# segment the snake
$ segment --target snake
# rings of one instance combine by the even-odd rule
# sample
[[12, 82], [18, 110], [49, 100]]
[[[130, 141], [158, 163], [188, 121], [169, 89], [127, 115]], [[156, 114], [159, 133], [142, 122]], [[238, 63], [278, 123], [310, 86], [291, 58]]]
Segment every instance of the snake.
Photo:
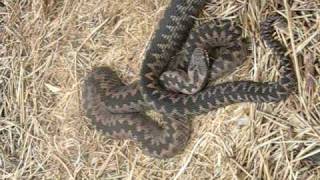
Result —
[[[186, 49], [188, 58], [177, 65], [186, 64], [181, 66], [188, 71], [194, 69], [200, 70], [209, 69], [213, 72], [215, 68], [220, 70], [216, 71], [220, 73], [228, 72], [228, 63], [223, 63], [229, 61], [234, 62], [237, 56], [241, 61], [233, 64], [240, 64], [246, 53], [240, 39], [241, 30], [230, 23], [225, 23], [220, 26], [212, 26], [212, 28], [197, 28], [201, 30], [194, 30], [195, 19], [204, 7], [207, 0], [171, 0], [146, 49], [140, 72], [140, 80], [126, 85], [111, 67], [96, 67], [85, 76], [82, 90], [83, 108], [86, 116], [94, 127], [111, 138], [118, 139], [130, 139], [136, 142], [143, 152], [152, 157], [163, 159], [172, 157], [182, 152], [188, 143], [191, 132], [191, 120], [193, 116], [209, 112], [215, 109], [236, 103], [247, 102], [261, 103], [266, 102], [277, 102], [287, 99], [295, 90], [297, 82], [291, 60], [286, 48], [272, 35], [276, 32], [273, 24], [284, 17], [277, 15], [269, 15], [260, 25], [260, 36], [279, 61], [279, 81], [271, 82], [241, 81], [226, 82], [210, 86], [206, 85], [206, 81], [213, 73], [196, 72], [191, 79], [189, 75], [193, 73], [185, 72], [188, 76], [182, 75], [180, 70], [170, 69], [171, 62], [180, 61], [176, 57], [178, 53]], [[218, 56], [223, 57], [210, 65], [209, 50], [213, 48], [222, 47]], [[163, 120], [159, 123], [146, 114], [146, 110], [152, 110], [163, 114]], [[179, 92], [189, 86], [191, 82], [197, 80], [200, 75], [204, 77], [200, 81], [205, 82], [189, 89], [187, 93]], [[212, 41], [208, 44], [201, 38], [196, 38], [194, 34], [208, 39], [214, 38], [218, 41]], [[199, 64], [194, 68], [190, 68], [194, 63], [199, 60]], [[201, 36], [198, 32], [203, 32], [208, 35]]]
[[241, 38], [241, 29], [239, 26], [228, 20], [218, 20], [200, 24], [191, 31], [181, 51], [177, 55], [173, 57], [166, 69], [160, 76], [160, 82], [164, 88], [176, 92], [187, 94], [194, 94], [202, 89], [209, 81], [213, 81], [218, 79], [229, 72], [233, 71], [235, 68], [243, 63], [248, 53], [246, 48], [247, 46], [245, 39]]

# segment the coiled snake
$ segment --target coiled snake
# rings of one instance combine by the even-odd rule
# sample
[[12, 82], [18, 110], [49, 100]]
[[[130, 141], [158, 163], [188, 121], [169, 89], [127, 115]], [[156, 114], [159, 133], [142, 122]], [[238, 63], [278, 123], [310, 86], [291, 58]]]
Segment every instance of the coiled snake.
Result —
[[[169, 158], [182, 151], [187, 143], [191, 132], [190, 121], [191, 116], [207, 112], [217, 108], [236, 103], [245, 102], [275, 102], [286, 99], [296, 86], [296, 80], [291, 61], [281, 43], [273, 38], [274, 29], [272, 24], [282, 17], [276, 15], [268, 17], [261, 25], [261, 36], [280, 61], [280, 79], [276, 82], [239, 81], [222, 83], [214, 86], [206, 86], [207, 79], [214, 79], [234, 68], [244, 60], [247, 52], [244, 44], [240, 37], [241, 29], [229, 22], [224, 22], [219, 25], [205, 24], [192, 30], [194, 21], [205, 4], [207, 0], [172, 0], [165, 13], [146, 51], [142, 66], [140, 81], [127, 85], [123, 84], [114, 71], [108, 67], [99, 67], [90, 72], [85, 79], [83, 87], [83, 107], [87, 116], [95, 127], [115, 139], [131, 139], [138, 143], [143, 151], [148, 155], [159, 158]], [[163, 123], [160, 125], [142, 112], [150, 108], [163, 114]], [[182, 48], [185, 53], [183, 60], [178, 60], [177, 54]], [[210, 51], [217, 48], [219, 57], [211, 56]], [[194, 87], [191, 82], [195, 83]]]

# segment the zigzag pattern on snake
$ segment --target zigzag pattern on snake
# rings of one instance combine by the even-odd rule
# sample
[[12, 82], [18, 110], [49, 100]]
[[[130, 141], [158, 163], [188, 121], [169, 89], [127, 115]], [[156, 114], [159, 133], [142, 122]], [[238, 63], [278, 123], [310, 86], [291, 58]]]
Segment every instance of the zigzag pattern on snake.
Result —
[[[269, 16], [261, 25], [261, 36], [280, 61], [280, 77], [278, 82], [263, 82], [243, 81], [229, 82], [205, 87], [198, 92], [190, 95], [174, 92], [165, 88], [160, 80], [172, 58], [181, 50], [186, 41], [191, 42], [189, 32], [193, 28], [194, 18], [198, 16], [206, 1], [202, 0], [172, 0], [165, 13], [145, 53], [145, 57], [142, 65], [140, 85], [136, 83], [124, 85], [113, 70], [107, 67], [97, 68], [90, 73], [85, 80], [83, 88], [83, 106], [87, 116], [96, 128], [105, 132], [109, 137], [124, 139], [129, 138], [135, 140], [146, 154], [159, 158], [166, 158], [171, 157], [183, 150], [187, 143], [190, 135], [190, 121], [187, 117], [207, 112], [220, 107], [241, 102], [276, 102], [287, 98], [296, 85], [296, 80], [290, 59], [281, 43], [273, 38], [274, 29], [271, 25], [281, 17], [279, 16]], [[220, 43], [225, 44], [232, 41], [222, 41], [228, 39], [239, 39], [239, 32], [235, 26], [226, 25], [222, 28], [213, 29], [215, 34], [221, 36]], [[145, 108], [150, 108], [164, 114], [164, 120], [161, 126], [142, 113]], [[244, 56], [243, 46], [231, 46], [230, 53], [239, 53]], [[219, 64], [212, 63], [212, 66], [219, 66]]]

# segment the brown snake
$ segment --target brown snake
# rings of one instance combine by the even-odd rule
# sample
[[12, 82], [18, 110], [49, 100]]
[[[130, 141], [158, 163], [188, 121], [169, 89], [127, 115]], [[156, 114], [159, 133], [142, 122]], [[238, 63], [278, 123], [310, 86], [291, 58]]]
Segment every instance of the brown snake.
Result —
[[[95, 69], [86, 77], [83, 87], [83, 107], [87, 116], [98, 130], [105, 132], [108, 136], [119, 139], [132, 139], [137, 142], [145, 153], [158, 158], [169, 158], [182, 151], [188, 142], [191, 130], [189, 117], [195, 115], [207, 112], [217, 108], [236, 103], [245, 102], [275, 102], [286, 99], [296, 85], [296, 80], [291, 61], [281, 43], [273, 38], [274, 29], [272, 25], [281, 16], [269, 16], [261, 25], [261, 36], [280, 61], [280, 78], [278, 82], [263, 82], [245, 81], [227, 82], [212, 86], [206, 86], [200, 83], [201, 88], [198, 86], [188, 94], [177, 92], [188, 87], [194, 88], [189, 82], [197, 82], [201, 73], [200, 69], [210, 69], [211, 74], [206, 72], [206, 76], [213, 76], [216, 67], [219, 73], [228, 72], [227, 61], [237, 64], [241, 63], [246, 54], [240, 39], [241, 32], [237, 27], [227, 23], [217, 28], [213, 26], [207, 34], [212, 35], [203, 39], [194, 40], [191, 34], [202, 36], [197, 34], [197, 30], [191, 31], [194, 23], [194, 16], [196, 17], [205, 4], [206, 0], [172, 0], [163, 17], [146, 51], [141, 72], [141, 81], [127, 85], [123, 84], [114, 71], [107, 67], [100, 67]], [[189, 72], [174, 74], [176, 72], [181, 72], [181, 70], [171, 71], [168, 65], [172, 61], [177, 61], [177, 57], [172, 60], [182, 48], [185, 43], [189, 64], [183, 65], [181, 69]], [[161, 125], [142, 113], [148, 108], [164, 114], [164, 119]], [[210, 50], [217, 47], [226, 48], [225, 53], [219, 53], [223, 58], [219, 61], [219, 57], [213, 58], [212, 67], [206, 56], [206, 51], [210, 57]], [[205, 61], [210, 68], [195, 63], [195, 68], [191, 68], [192, 56]], [[241, 57], [239, 62], [235, 63], [235, 56]], [[194, 69], [199, 71], [193, 74]], [[169, 70], [170, 74], [164, 74]]]

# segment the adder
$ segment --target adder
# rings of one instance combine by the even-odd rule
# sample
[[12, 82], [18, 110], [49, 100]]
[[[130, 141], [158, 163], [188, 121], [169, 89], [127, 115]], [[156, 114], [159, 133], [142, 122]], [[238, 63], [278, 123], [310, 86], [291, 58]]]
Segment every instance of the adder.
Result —
[[[121, 82], [115, 71], [108, 67], [98, 67], [88, 74], [84, 81], [83, 90], [83, 107], [87, 116], [95, 127], [115, 139], [133, 139], [146, 154], [158, 158], [170, 158], [183, 150], [187, 144], [191, 131], [191, 124], [190, 117], [211, 111], [214, 109], [236, 103], [247, 102], [261, 103], [266, 102], [278, 102], [286, 99], [295, 88], [297, 83], [290, 57], [286, 53], [286, 48], [282, 46], [280, 42], [273, 37], [274, 30], [273, 23], [284, 18], [278, 15], [269, 16], [260, 24], [261, 37], [279, 60], [280, 68], [279, 72], [280, 76], [278, 82], [266, 82], [244, 81], [227, 82], [211, 86], [206, 85], [207, 80], [215, 76], [215, 67], [218, 74], [228, 72], [227, 62], [235, 62], [234, 64], [241, 64], [246, 55], [246, 51], [242, 42], [239, 27], [230, 23], [224, 23], [219, 26], [204, 25], [194, 30], [194, 22], [207, 0], [172, 0], [165, 12], [145, 52], [141, 70], [140, 81], [127, 85]], [[182, 70], [167, 68], [173, 62], [178, 61], [177, 55], [183, 48], [187, 49], [186, 61], [182, 61]], [[159, 124], [143, 113], [146, 109], [150, 109], [163, 113], [163, 123]], [[225, 53], [220, 51], [220, 57], [210, 57], [210, 48], [226, 48]], [[191, 82], [200, 82], [193, 87]], [[235, 57], [240, 57], [237, 63]], [[231, 69], [236, 68], [231, 65]]]

